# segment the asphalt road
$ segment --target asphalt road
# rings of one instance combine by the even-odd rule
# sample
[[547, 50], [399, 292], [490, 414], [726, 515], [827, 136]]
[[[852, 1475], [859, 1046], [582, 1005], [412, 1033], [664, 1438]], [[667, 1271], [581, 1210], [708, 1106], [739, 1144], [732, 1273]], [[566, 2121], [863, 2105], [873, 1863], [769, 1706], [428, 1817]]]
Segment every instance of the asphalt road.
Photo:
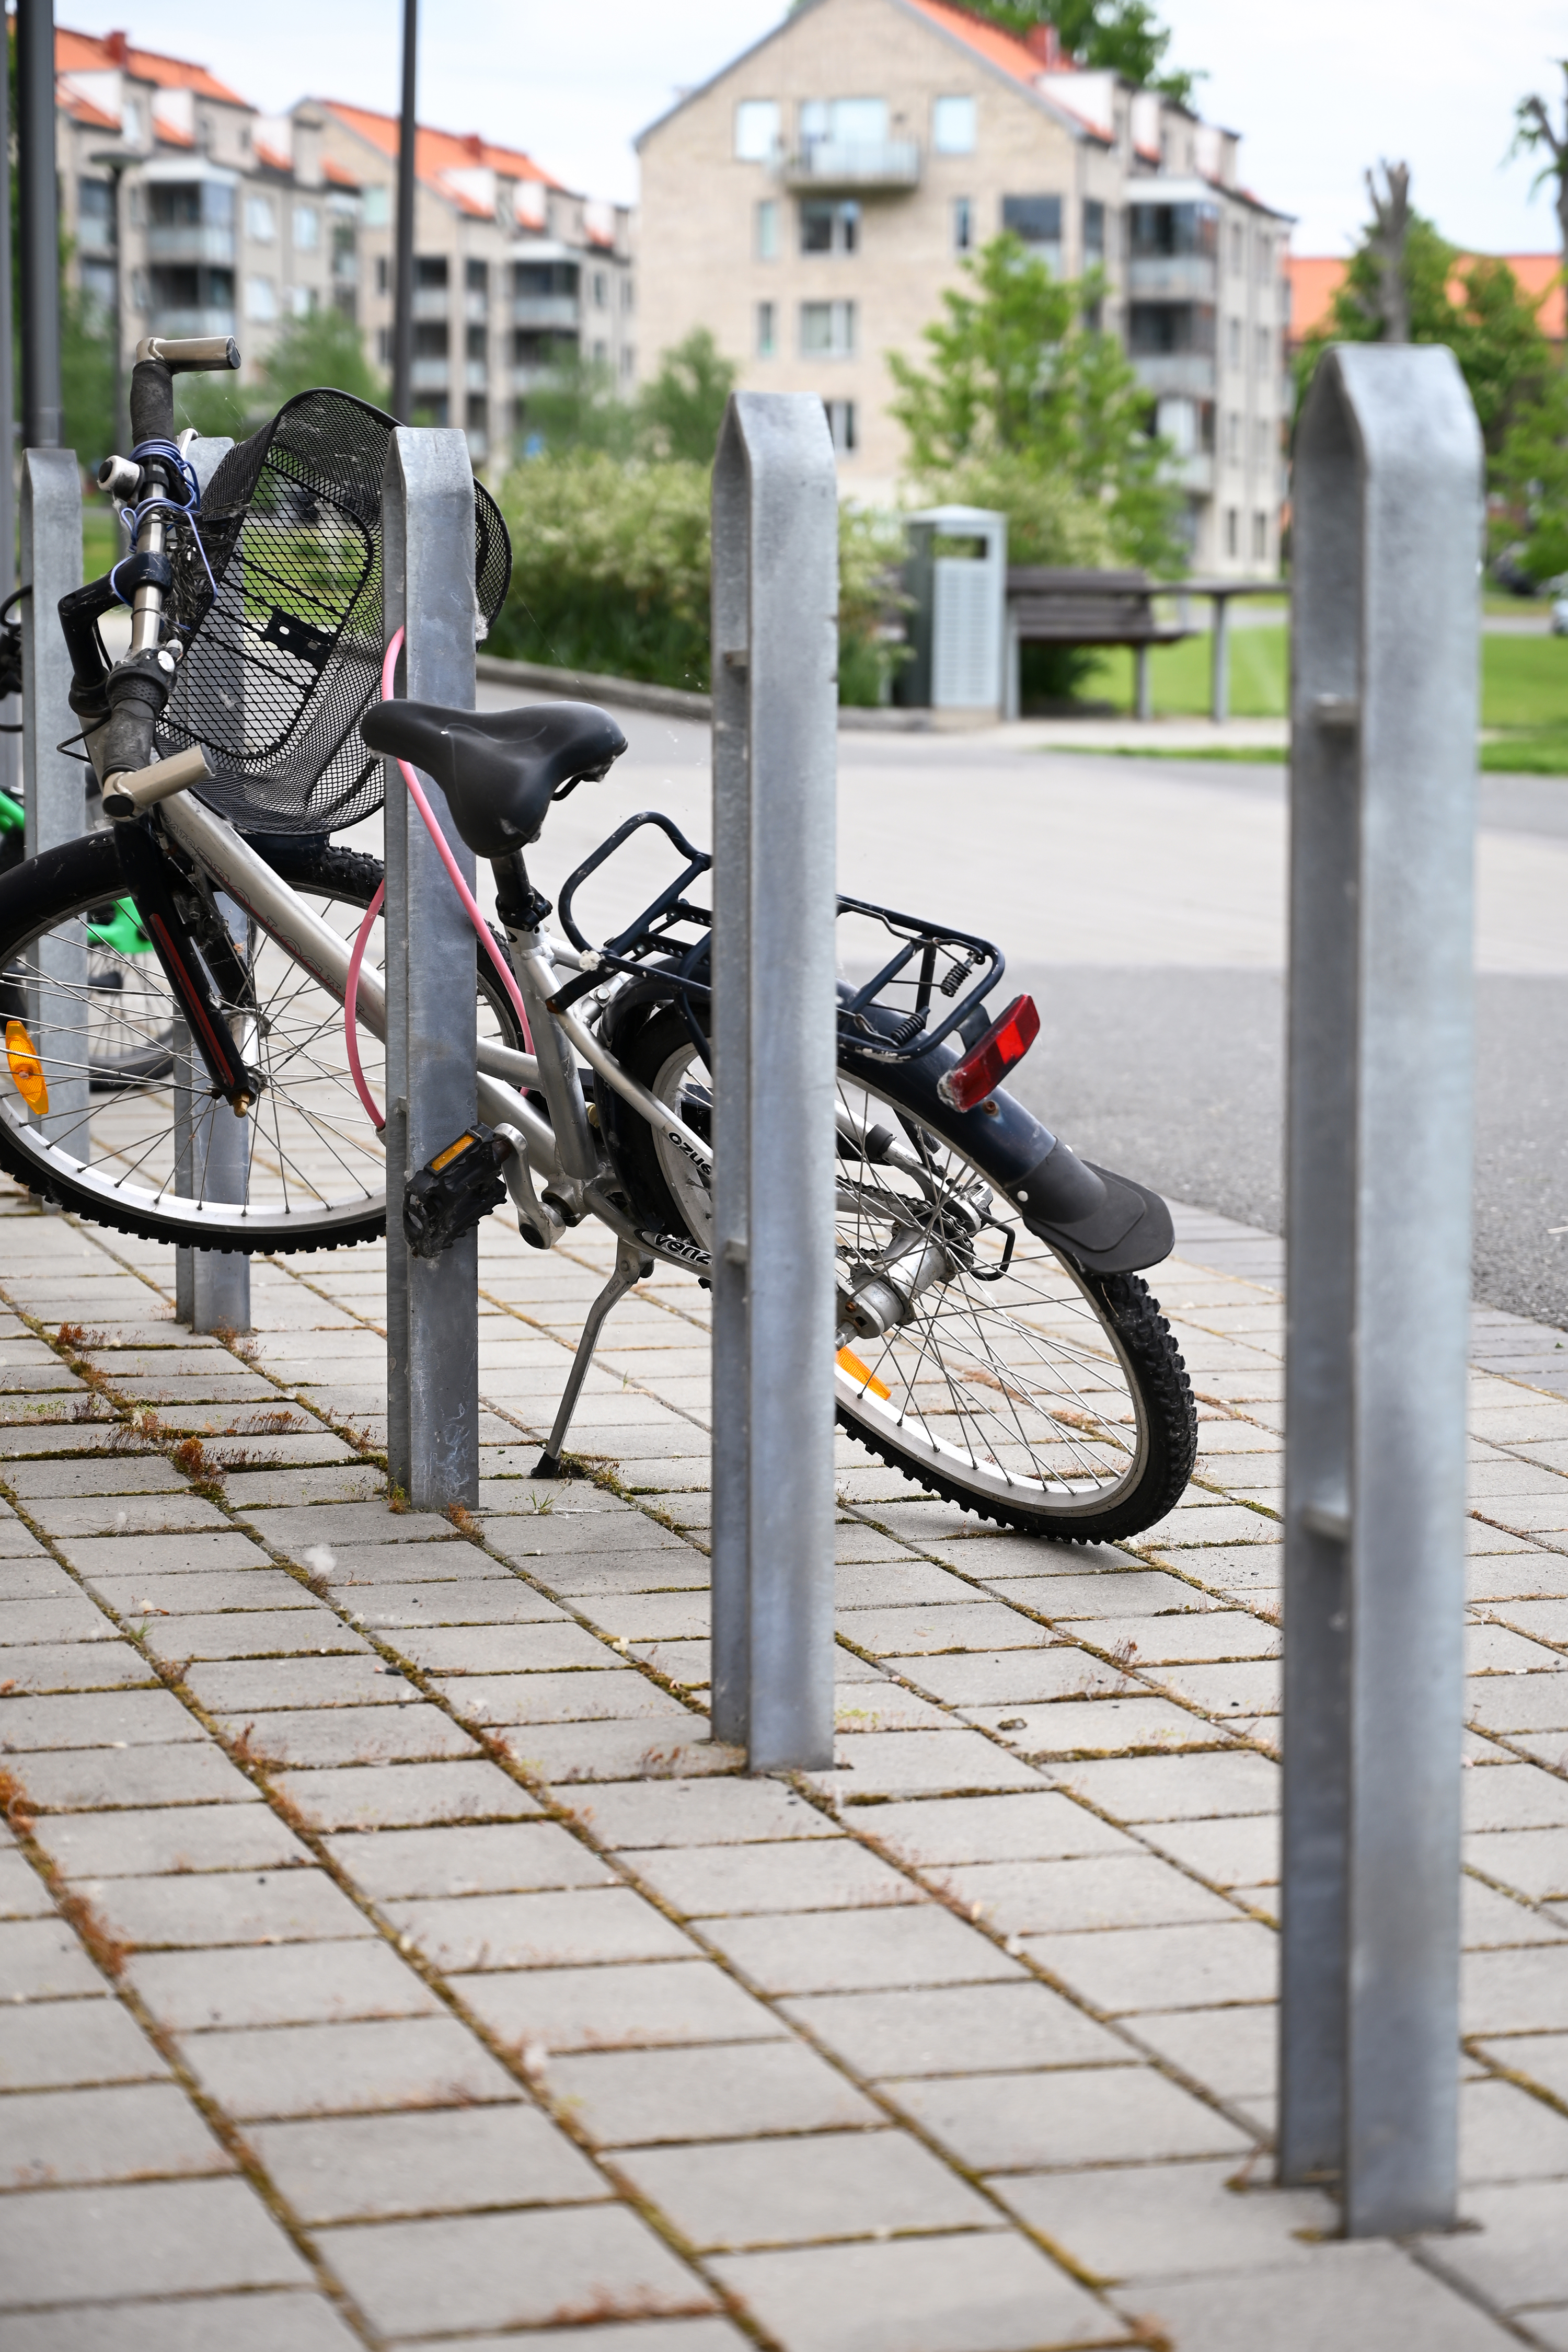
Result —
[[[840, 738], [839, 874], [846, 890], [994, 937], [1009, 955], [1008, 985], [1030, 989], [1042, 1011], [1042, 1035], [1015, 1082], [1032, 1109], [1085, 1156], [1131, 1173], [1173, 1197], [1279, 1231], [1281, 1198], [1286, 781], [1280, 767], [1109, 758], [1030, 749], [1026, 729], [983, 737], [847, 733]], [[1568, 1328], [1568, 779], [1483, 778], [1478, 846], [1477, 1293], [1487, 1302]], [[552, 896], [566, 872], [629, 813], [662, 807], [701, 845], [710, 839], [707, 730], [627, 712], [628, 753], [603, 785], [583, 787], [553, 814], [533, 866]], [[583, 903], [604, 937], [668, 878], [662, 853], [642, 835]]]

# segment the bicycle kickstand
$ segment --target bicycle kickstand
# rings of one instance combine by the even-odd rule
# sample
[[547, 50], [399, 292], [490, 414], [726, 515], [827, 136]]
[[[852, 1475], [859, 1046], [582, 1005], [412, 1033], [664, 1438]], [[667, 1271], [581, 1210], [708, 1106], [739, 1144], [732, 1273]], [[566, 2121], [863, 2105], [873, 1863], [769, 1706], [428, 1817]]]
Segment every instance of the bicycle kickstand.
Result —
[[638, 1281], [647, 1279], [653, 1272], [653, 1260], [623, 1239], [618, 1244], [615, 1272], [589, 1309], [547, 1444], [531, 1475], [541, 1480], [563, 1476], [561, 1458], [565, 1437], [604, 1324], [613, 1307]]

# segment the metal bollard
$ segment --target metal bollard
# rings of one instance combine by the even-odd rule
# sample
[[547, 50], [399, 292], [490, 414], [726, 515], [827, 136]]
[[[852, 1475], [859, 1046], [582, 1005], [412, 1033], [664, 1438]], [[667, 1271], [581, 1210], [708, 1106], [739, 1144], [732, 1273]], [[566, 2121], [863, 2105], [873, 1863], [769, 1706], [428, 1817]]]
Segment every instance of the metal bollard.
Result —
[[[82, 835], [87, 824], [86, 766], [57, 746], [80, 733], [68, 700], [72, 669], [58, 623], [58, 601], [82, 582], [81, 501], [77, 457], [69, 449], [41, 447], [25, 451], [21, 471], [20, 579], [30, 593], [23, 594], [23, 759], [26, 853], [29, 857]], [[39, 1052], [53, 1070], [81, 1064], [82, 1012], [88, 975], [86, 945], [58, 937], [38, 947], [39, 979], [29, 986], [29, 1023]], [[68, 1146], [78, 1137], [89, 1108], [89, 1078], [83, 1067], [76, 1077], [51, 1077], [48, 1111], [39, 1123], [48, 1136]]]
[[[392, 1476], [418, 1508], [478, 1504], [478, 1234], [470, 1234], [434, 1262], [414, 1257], [401, 1230], [404, 1186], [415, 1172], [475, 1118], [477, 1055], [474, 933], [394, 761], [388, 761], [385, 806], [387, 1048], [386, 1192], [387, 1205], [388, 1454]], [[384, 600], [387, 635], [405, 625], [407, 697], [471, 709], [475, 688], [474, 487], [465, 436], [460, 431], [401, 428], [395, 434], [384, 479]], [[476, 861], [451, 828], [442, 792], [427, 778], [426, 793], [471, 887]]]
[[714, 1738], [745, 1747], [752, 1771], [828, 1767], [833, 1756], [833, 1438], [837, 604], [837, 488], [832, 447], [822, 403], [804, 394], [732, 395], [721, 436], [713, 484], [713, 1029], [715, 1189], [713, 1397], [712, 1717]]
[[1481, 493], [1480, 435], [1458, 368], [1446, 348], [1341, 345], [1321, 361], [1298, 434], [1296, 458], [1289, 1020], [1280, 2178], [1341, 2175], [1348, 2235], [1394, 2234], [1452, 2222], [1457, 2191], [1460, 1767], [1472, 1061], [1472, 878]]
[[[243, 1202], [247, 1199], [254, 1116], [240, 1120], [209, 1098], [204, 1065], [193, 1055], [184, 1023], [176, 1020], [174, 1098], [176, 1192], [182, 1197]], [[244, 1334], [251, 1329], [250, 1263], [244, 1254], [176, 1249], [176, 1318], [200, 1335], [224, 1329]], [[221, 463], [234, 446], [231, 436], [196, 436], [184, 450], [204, 494]], [[246, 916], [234, 903], [219, 893], [217, 906], [244, 960], [252, 951]], [[244, 694], [244, 672], [237, 650], [230, 686], [237, 698]], [[239, 559], [237, 551], [230, 563], [229, 579]]]

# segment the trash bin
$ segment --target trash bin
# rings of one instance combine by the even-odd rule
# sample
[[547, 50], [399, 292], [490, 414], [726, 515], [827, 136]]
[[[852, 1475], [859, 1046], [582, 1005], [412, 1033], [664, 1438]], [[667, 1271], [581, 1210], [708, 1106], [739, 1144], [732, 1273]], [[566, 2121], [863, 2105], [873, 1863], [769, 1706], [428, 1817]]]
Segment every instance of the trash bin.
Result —
[[998, 512], [955, 505], [923, 509], [906, 518], [909, 548], [904, 587], [911, 602], [907, 625], [913, 656], [895, 678], [895, 698], [901, 706], [1000, 716], [1004, 701], [1005, 607], [1007, 557], [1006, 518]]

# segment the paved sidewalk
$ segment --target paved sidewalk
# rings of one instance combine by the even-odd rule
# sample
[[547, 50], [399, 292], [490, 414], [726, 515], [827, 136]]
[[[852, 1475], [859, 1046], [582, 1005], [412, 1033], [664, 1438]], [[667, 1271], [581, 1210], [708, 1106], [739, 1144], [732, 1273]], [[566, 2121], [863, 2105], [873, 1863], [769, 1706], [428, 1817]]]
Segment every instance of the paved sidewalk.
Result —
[[750, 1781], [706, 1736], [706, 1294], [666, 1270], [616, 1312], [574, 1435], [600, 1480], [537, 1487], [527, 1475], [608, 1251], [581, 1234], [542, 1261], [493, 1218], [482, 1232], [483, 1509], [465, 1525], [391, 1507], [374, 1455], [384, 1404], [379, 1250], [256, 1266], [256, 1338], [229, 1349], [174, 1326], [172, 1254], [79, 1228], [0, 1188], [0, 1739], [10, 1831], [0, 1852], [0, 2352], [306, 2352], [416, 2343], [542, 2352], [1017, 2352], [1133, 2342], [1184, 2352], [1464, 2352], [1521, 2341], [1568, 2352], [1568, 1402], [1542, 1386], [1558, 1336], [1487, 1325], [1474, 1388], [1463, 2231], [1404, 2245], [1336, 2243], [1329, 2199], [1270, 2188], [1275, 1966], [1280, 1328], [1275, 1244], [1195, 1215], [1158, 1281], [1204, 1402], [1200, 1475], [1178, 1511], [1130, 1551], [1061, 1548], [999, 1536], [840, 1444], [841, 1759], [832, 1774]]

